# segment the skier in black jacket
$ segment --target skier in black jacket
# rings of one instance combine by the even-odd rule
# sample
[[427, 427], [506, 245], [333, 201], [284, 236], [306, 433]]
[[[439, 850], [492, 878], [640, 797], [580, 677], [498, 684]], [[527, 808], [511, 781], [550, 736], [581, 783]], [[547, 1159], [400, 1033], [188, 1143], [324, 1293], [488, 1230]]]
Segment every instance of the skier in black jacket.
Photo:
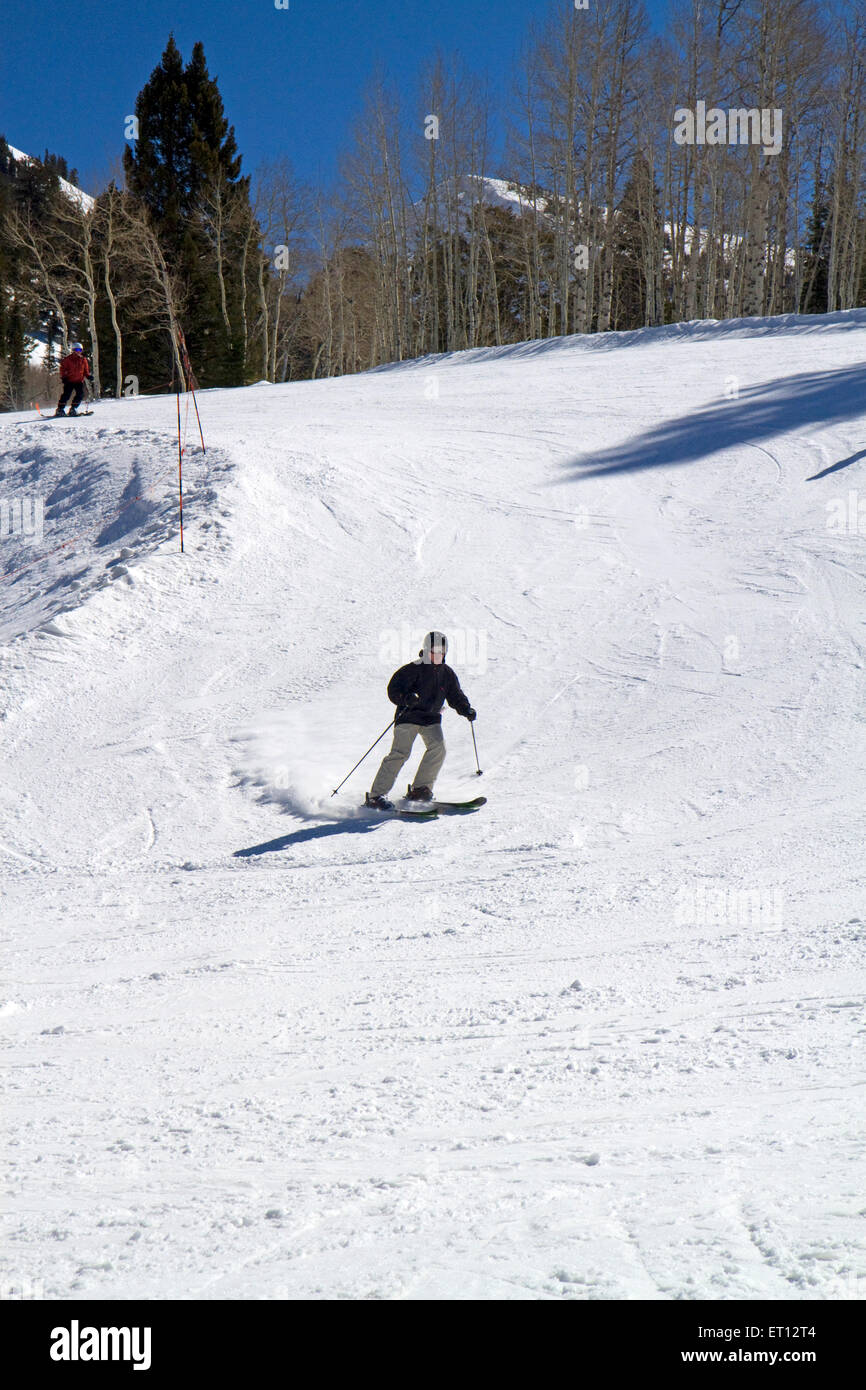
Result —
[[433, 799], [432, 789], [445, 757], [445, 747], [441, 724], [441, 710], [445, 702], [470, 721], [476, 719], [476, 713], [461, 688], [456, 674], [445, 662], [447, 639], [442, 633], [431, 631], [426, 634], [418, 659], [400, 668], [391, 678], [387, 691], [389, 699], [398, 707], [391, 750], [383, 760], [366, 800], [366, 805], [382, 810], [393, 810], [393, 803], [385, 799], [400, 770], [409, 758], [416, 736], [421, 734], [426, 750], [407, 794], [408, 800], [429, 801]]

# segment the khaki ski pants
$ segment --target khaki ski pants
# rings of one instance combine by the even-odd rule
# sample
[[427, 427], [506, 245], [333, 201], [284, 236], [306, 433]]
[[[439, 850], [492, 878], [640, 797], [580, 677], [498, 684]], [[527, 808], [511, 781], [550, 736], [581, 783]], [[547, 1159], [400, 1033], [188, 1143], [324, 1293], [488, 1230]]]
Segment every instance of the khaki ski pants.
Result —
[[391, 751], [384, 757], [371, 789], [371, 796], [385, 796], [391, 789], [401, 769], [409, 758], [416, 736], [421, 735], [425, 745], [425, 752], [412, 783], [413, 787], [427, 786], [432, 788], [444, 760], [446, 751], [441, 724], [421, 725], [410, 723], [395, 724]]

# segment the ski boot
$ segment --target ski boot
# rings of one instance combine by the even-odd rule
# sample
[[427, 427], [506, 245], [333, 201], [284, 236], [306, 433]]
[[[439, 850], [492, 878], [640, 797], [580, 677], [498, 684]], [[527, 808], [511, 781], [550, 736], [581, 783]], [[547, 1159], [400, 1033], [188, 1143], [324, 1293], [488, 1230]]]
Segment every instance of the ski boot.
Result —
[[69, 410], [68, 414], [68, 418], [77, 417], [78, 413], [77, 409], [73, 408]]
[[433, 799], [432, 789], [427, 786], [412, 787], [411, 785], [407, 788], [406, 800], [411, 801], [431, 802]]
[[365, 807], [383, 811], [389, 811], [394, 809], [394, 804], [382, 796], [372, 797], [369, 791], [365, 796]]
[[58, 407], [54, 413], [54, 417], [60, 417], [65, 416], [65, 410]]

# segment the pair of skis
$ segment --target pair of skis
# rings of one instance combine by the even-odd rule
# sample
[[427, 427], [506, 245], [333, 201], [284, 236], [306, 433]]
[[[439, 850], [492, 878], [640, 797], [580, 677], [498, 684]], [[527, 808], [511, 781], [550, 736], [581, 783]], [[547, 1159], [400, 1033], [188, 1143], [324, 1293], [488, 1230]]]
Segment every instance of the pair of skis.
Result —
[[468, 801], [460, 802], [450, 802], [438, 801], [417, 803], [419, 809], [412, 809], [407, 806], [396, 806], [391, 810], [381, 811], [374, 808], [362, 807], [372, 816], [384, 818], [400, 818], [406, 820], [433, 820], [441, 814], [467, 814], [477, 810], [486, 803], [487, 798], [482, 796]]

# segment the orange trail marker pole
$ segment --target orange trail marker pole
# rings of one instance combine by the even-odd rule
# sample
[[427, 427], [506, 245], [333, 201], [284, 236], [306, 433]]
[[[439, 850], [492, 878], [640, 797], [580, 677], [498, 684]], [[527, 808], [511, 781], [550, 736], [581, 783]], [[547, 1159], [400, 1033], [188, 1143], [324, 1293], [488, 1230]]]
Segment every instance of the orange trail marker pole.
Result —
[[180, 532], [180, 547], [182, 554], [184, 550], [183, 527], [183, 508], [182, 485], [182, 452], [181, 431], [180, 408], [180, 391], [178, 388], [177, 395], [178, 450], [178, 475], [179, 497]]

